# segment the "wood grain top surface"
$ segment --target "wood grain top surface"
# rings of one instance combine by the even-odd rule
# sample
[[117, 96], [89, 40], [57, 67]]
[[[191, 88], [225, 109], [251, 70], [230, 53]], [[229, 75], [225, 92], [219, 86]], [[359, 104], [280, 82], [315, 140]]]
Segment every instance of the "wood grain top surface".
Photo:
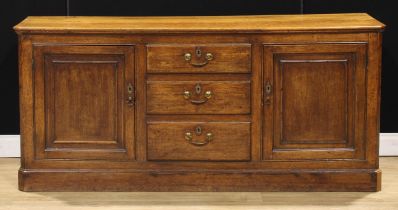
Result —
[[161, 32], [166, 33], [208, 32], [225, 33], [264, 33], [287, 32], [301, 32], [342, 30], [351, 31], [356, 30], [363, 31], [382, 30], [385, 26], [380, 22], [365, 13], [342, 13], [340, 14], [316, 14], [294, 15], [262, 15], [240, 16], [161, 16], [143, 17], [87, 16], [30, 16], [13, 28], [18, 32], [34, 32], [38, 33], [43, 32], [62, 33], [66, 32], [73, 33], [157, 33]]

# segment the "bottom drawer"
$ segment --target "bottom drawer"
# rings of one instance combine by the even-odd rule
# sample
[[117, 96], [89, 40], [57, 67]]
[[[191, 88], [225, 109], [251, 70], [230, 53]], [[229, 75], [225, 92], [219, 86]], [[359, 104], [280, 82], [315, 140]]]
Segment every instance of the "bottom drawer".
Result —
[[246, 161], [250, 160], [250, 122], [149, 122], [147, 126], [147, 143], [148, 141], [147, 154], [148, 160], [174, 160], [187, 161], [192, 160], [215, 161]]

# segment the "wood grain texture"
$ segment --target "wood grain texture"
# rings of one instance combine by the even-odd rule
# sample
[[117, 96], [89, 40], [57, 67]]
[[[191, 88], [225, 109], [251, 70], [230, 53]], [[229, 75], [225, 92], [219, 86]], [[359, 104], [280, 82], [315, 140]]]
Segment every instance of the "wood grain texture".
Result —
[[381, 67], [382, 51], [382, 34], [376, 33], [370, 33], [369, 36], [368, 63], [368, 71], [366, 84], [367, 88], [366, 93], [367, 97], [365, 102], [367, 106], [366, 112], [367, 122], [366, 120], [367, 152], [367, 159], [376, 167], [380, 166], [379, 165], [378, 159], [379, 155], [379, 144], [380, 122], [380, 115], [381, 75], [382, 65]]
[[[174, 17], [31, 17], [16, 27], [20, 40], [20, 90], [22, 155], [19, 182], [20, 189], [28, 191], [242, 191], [380, 191], [381, 173], [378, 164], [378, 138], [380, 89], [381, 31], [384, 26], [366, 14], [340, 14], [333, 15], [199, 17]], [[203, 62], [205, 53], [212, 53], [213, 58], [198, 66], [193, 64]], [[187, 52], [191, 53], [192, 60], [184, 59]], [[211, 91], [211, 97], [205, 97], [205, 91]], [[184, 98], [185, 91], [189, 91], [191, 95]], [[192, 139], [187, 137], [187, 132], [192, 133]], [[208, 143], [207, 132], [212, 134]], [[201, 146], [193, 144], [207, 143]]]
[[278, 77], [276, 81], [281, 81], [281, 84], [275, 84], [275, 88], [283, 90], [281, 100], [283, 112], [281, 121], [283, 126], [282, 131], [281, 143], [285, 144], [304, 143], [347, 143], [347, 133], [346, 129], [347, 125], [348, 93], [347, 89], [351, 89], [352, 85], [347, 82], [353, 80], [348, 75], [352, 75], [352, 69], [348, 69], [348, 59], [339, 56], [326, 58], [315, 58], [312, 56], [290, 56], [280, 58], [277, 71]]
[[[147, 54], [147, 72], [152, 73], [249, 73], [251, 70], [251, 48], [250, 44], [238, 44], [207, 44], [206, 45], [200, 44], [195, 45], [179, 44], [170, 45], [154, 44], [148, 45]], [[183, 56], [187, 53], [191, 54], [191, 60], [187, 62]], [[207, 61], [205, 57], [207, 53], [211, 53], [213, 60]], [[195, 64], [199, 64], [207, 62], [202, 66], [195, 66]], [[197, 50], [200, 50], [200, 55], [195, 54]]]
[[[167, 191], [176, 192], [181, 191], [192, 192], [213, 191], [211, 192], [236, 191], [256, 192], [261, 191], [355, 191], [371, 192], [379, 189], [377, 181], [380, 180], [381, 173], [379, 171], [365, 170], [340, 171], [336, 170], [314, 171], [244, 171], [203, 171], [199, 172], [191, 171], [166, 171], [162, 172], [154, 171], [114, 172], [110, 173], [103, 171], [97, 171], [83, 171], [79, 173], [71, 173], [67, 171], [19, 171], [19, 178], [22, 180], [19, 186], [20, 190], [27, 191], [126, 191], [163, 192]], [[99, 184], [94, 187], [90, 184], [90, 180], [97, 180]], [[69, 182], [60, 182], [57, 180], [69, 180]], [[77, 182], [81, 183], [77, 186], [75, 183]]]
[[[147, 126], [148, 144], [148, 160], [175, 160], [182, 161], [186, 160], [221, 161], [246, 161], [250, 160], [250, 122], [149, 122]], [[206, 143], [208, 144], [198, 146], [191, 143], [185, 139], [185, 132], [191, 132], [193, 137], [193, 142]], [[207, 139], [206, 134], [212, 134], [211, 141], [207, 143]], [[201, 133], [197, 134], [195, 130], [200, 127]]]
[[71, 46], [39, 45], [34, 47], [35, 70], [34, 77], [35, 105], [36, 109], [35, 122], [36, 139], [37, 144], [35, 148], [37, 158], [42, 159], [46, 158], [91, 159], [107, 158], [128, 159], [134, 157], [134, 107], [128, 106], [125, 102], [127, 95], [125, 90], [128, 82], [134, 86], [134, 48], [129, 46]]
[[[274, 122], [274, 126], [269, 128], [263, 132], [273, 132], [273, 140], [272, 151], [267, 149], [266, 153], [272, 153], [272, 158], [278, 159], [325, 158], [329, 159], [338, 158], [364, 159], [364, 153], [363, 147], [365, 116], [365, 101], [366, 79], [365, 69], [366, 44], [331, 45], [315, 44], [307, 45], [284, 45], [264, 46], [266, 69], [273, 69], [271, 80], [267, 78], [265, 82], [272, 82], [275, 91], [269, 96], [272, 101], [264, 108], [273, 110], [271, 114], [275, 117], [268, 120]], [[297, 149], [292, 152], [288, 149]], [[270, 138], [264, 141], [271, 141]]]
[[[195, 81], [147, 81], [147, 113], [150, 114], [251, 114], [251, 105], [250, 101], [251, 95], [251, 85], [250, 81], [204, 81], [199, 80]], [[184, 98], [184, 92], [189, 90], [191, 97], [187, 99]], [[211, 91], [211, 96], [208, 100], [205, 96], [205, 91]], [[196, 93], [195, 87], [199, 85], [202, 89], [200, 93]], [[191, 103], [196, 101], [205, 102], [200, 104]]]
[[380, 166], [383, 170], [382, 191], [377, 193], [359, 192], [282, 192], [277, 193], [273, 192], [100, 192], [51, 192], [27, 193], [19, 191], [17, 187], [18, 183], [15, 172], [19, 167], [19, 159], [15, 158], [0, 158], [0, 192], [0, 209], [20, 210], [19, 209], [41, 210], [44, 206], [51, 209], [67, 210], [88, 209], [121, 210], [152, 210], [156, 209], [175, 210], [243, 210], [247, 209], [260, 210], [284, 210], [288, 209], [309, 210], [347, 209], [358, 210], [391, 209], [398, 209], [398, 202], [395, 195], [398, 193], [398, 183], [396, 178], [398, 175], [398, 158], [394, 157], [382, 157], [380, 160]]
[[19, 98], [20, 102], [19, 106], [20, 112], [20, 124], [21, 146], [21, 167], [28, 167], [34, 158], [34, 147], [33, 143], [34, 135], [34, 98], [32, 89], [33, 87], [33, 81], [32, 60], [33, 54], [31, 45], [33, 45], [31, 41], [28, 37], [24, 37], [18, 36], [18, 45], [19, 67]]
[[348, 13], [346, 14], [325, 14], [287, 15], [270, 15], [248, 16], [195, 16], [173, 17], [39, 17], [28, 17], [26, 20], [14, 27], [15, 30], [22, 32], [60, 32], [62, 33], [66, 31], [76, 33], [145, 33], [154, 32], [159, 33], [163, 32], [172, 33], [206, 32], [215, 33], [231, 32], [238, 33], [266, 33], [303, 31], [331, 31], [335, 30], [350, 31], [355, 30], [359, 31], [376, 30], [384, 29], [384, 25], [366, 14], [362, 13]]

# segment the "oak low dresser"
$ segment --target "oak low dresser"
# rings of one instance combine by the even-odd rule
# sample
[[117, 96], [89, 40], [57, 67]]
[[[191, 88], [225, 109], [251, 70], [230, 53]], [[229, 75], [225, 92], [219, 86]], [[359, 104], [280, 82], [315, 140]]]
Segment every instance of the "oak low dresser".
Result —
[[19, 36], [19, 57], [21, 144], [22, 155], [19, 173], [19, 189], [25, 191], [377, 191], [381, 189], [381, 173], [378, 162], [381, 53], [381, 35], [384, 25], [366, 14], [303, 15], [170, 17], [28, 17], [14, 28]]

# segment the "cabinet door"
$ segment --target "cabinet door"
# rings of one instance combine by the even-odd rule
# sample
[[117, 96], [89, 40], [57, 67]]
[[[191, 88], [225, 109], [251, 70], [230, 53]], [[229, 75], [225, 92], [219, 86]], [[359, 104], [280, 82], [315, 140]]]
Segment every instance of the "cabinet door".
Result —
[[357, 43], [353, 44], [317, 44], [295, 45], [264, 45], [264, 108], [263, 159], [268, 160], [340, 159], [365, 159], [365, 138], [366, 78], [366, 44]]
[[35, 137], [35, 151], [36, 159], [134, 159], [134, 103], [129, 101], [127, 97], [134, 97], [134, 48], [130, 46], [95, 46], [63, 45], [36, 45], [34, 49], [34, 81]]

